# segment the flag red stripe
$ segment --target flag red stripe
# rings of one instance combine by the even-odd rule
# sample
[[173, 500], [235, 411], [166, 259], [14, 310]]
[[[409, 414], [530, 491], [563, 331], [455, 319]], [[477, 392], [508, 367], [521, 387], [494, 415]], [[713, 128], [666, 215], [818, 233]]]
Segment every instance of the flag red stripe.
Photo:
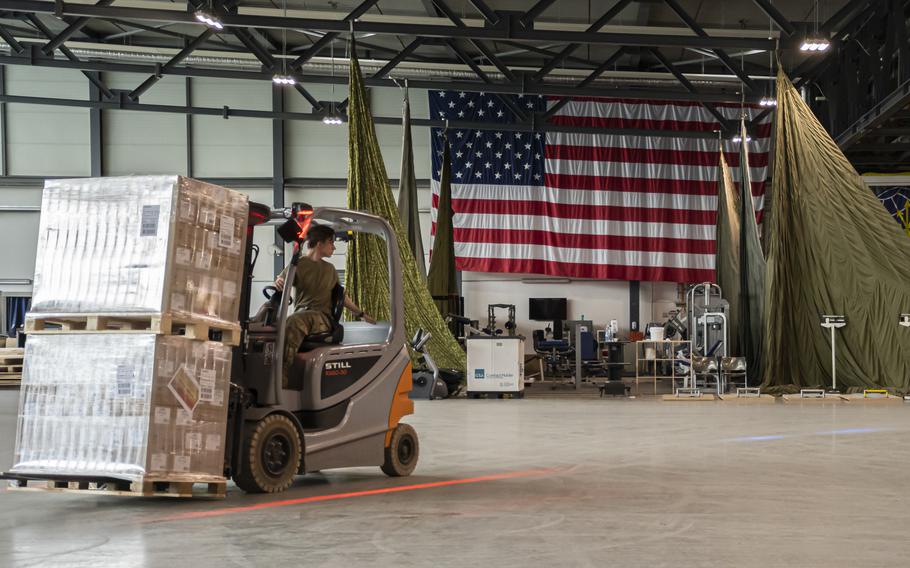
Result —
[[[657, 130], [678, 131], [682, 133], [687, 131], [708, 132], [718, 131], [719, 126], [718, 122], [689, 121], [654, 119], [646, 119], [619, 117], [602, 117], [558, 115], [550, 118], [549, 123], [555, 125], [599, 128]], [[753, 135], [763, 139], [771, 135], [771, 123], [756, 125]]]
[[[717, 152], [663, 149], [649, 149], [618, 147], [599, 147], [553, 144], [547, 144], [545, 151], [547, 159], [654, 164], [664, 164], [713, 167], [718, 168], [719, 157]], [[768, 166], [768, 153], [754, 153], [749, 156], [749, 168], [761, 168]], [[739, 167], [739, 153], [724, 153], [729, 167]]]
[[455, 242], [489, 243], [494, 244], [526, 244], [576, 249], [598, 250], [603, 249], [656, 252], [699, 254], [714, 254], [716, 250], [715, 240], [663, 238], [613, 235], [588, 235], [534, 230], [489, 228], [491, 229], [454, 229]]
[[[567, 189], [634, 192], [647, 192], [686, 195], [702, 195], [706, 196], [718, 194], [718, 182], [677, 179], [653, 179], [560, 174], [546, 173], [545, 178], [546, 187], [558, 189]], [[753, 196], [760, 196], [764, 194], [764, 182], [752, 182], [752, 190]]]
[[561, 277], [622, 280], [661, 281], [693, 283], [698, 282], [715, 281], [715, 270], [689, 269], [666, 267], [650, 267], [615, 265], [569, 263], [530, 259], [516, 259], [456, 257], [456, 269], [466, 271], [511, 273], [522, 274], [542, 274]]

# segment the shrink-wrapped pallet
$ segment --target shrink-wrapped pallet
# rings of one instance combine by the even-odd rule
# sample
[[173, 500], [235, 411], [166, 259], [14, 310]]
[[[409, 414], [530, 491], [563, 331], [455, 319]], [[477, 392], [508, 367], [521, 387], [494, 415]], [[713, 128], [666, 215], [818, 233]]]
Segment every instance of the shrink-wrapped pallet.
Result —
[[43, 191], [32, 305], [33, 315], [167, 313], [230, 322], [238, 321], [240, 286], [249, 206], [247, 197], [239, 192], [180, 176], [132, 176], [124, 177], [48, 180]]
[[129, 481], [164, 480], [208, 480], [222, 478], [232, 349], [220, 343], [194, 340], [178, 336], [130, 333], [85, 333], [30, 336], [26, 348], [26, 362], [22, 382], [13, 473], [40, 476], [67, 476], [110, 477]]

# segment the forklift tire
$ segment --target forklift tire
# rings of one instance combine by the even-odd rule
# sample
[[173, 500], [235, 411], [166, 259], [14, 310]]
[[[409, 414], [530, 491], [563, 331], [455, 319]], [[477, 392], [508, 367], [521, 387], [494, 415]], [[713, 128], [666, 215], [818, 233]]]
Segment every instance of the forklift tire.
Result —
[[302, 457], [302, 445], [300, 435], [293, 422], [286, 416], [279, 414], [271, 414], [246, 429], [242, 451], [241, 473], [233, 478], [237, 486], [248, 493], [276, 493], [286, 490], [292, 483], [299, 469]]
[[380, 469], [389, 477], [401, 477], [408, 476], [415, 470], [419, 456], [419, 443], [416, 431], [409, 424], [399, 423], [392, 433], [390, 444], [385, 450], [385, 460]]

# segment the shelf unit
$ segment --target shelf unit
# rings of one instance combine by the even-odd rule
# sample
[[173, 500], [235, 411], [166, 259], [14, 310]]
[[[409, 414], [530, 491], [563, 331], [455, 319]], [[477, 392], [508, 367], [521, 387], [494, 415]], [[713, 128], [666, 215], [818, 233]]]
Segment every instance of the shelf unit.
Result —
[[[636, 395], [640, 394], [640, 382], [652, 381], [654, 386], [654, 394], [657, 395], [657, 381], [661, 379], [671, 379], [671, 392], [675, 392], [676, 380], [682, 380], [684, 385], [688, 384], [688, 380], [691, 376], [691, 367], [689, 372], [681, 374], [676, 372], [675, 358], [674, 354], [684, 347], [689, 347], [691, 353], [691, 342], [687, 340], [663, 340], [659, 341], [647, 340], [635, 341]], [[670, 374], [661, 374], [661, 367], [668, 364], [670, 368]], [[651, 358], [646, 357], [647, 348], [653, 348], [655, 357]]]

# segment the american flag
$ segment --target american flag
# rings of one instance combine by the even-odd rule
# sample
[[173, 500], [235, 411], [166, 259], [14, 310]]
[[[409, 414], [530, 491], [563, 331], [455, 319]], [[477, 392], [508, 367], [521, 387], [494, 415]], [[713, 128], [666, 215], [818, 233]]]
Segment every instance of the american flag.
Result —
[[[518, 121], [511, 108], [540, 112], [556, 102], [543, 97], [455, 91], [429, 91], [430, 116], [435, 119], [489, 123], [484, 129], [432, 128], [433, 191], [432, 214], [434, 231], [444, 141], [450, 144], [452, 160], [452, 190], [456, 267], [465, 271], [541, 274], [564, 277], [651, 281], [698, 282], [714, 280], [715, 229], [718, 187], [719, 138], [516, 132], [496, 127]], [[720, 129], [716, 118], [697, 103], [635, 100], [578, 98], [567, 104], [550, 119], [550, 124], [629, 129], [712, 132]], [[755, 209], [762, 211], [770, 141], [770, 117], [765, 117], [750, 145], [750, 168]], [[717, 105], [718, 112], [736, 122], [744, 112], [749, 120], [764, 109], [756, 105]], [[722, 142], [727, 161], [734, 170], [739, 166], [738, 141], [726, 140]]]

